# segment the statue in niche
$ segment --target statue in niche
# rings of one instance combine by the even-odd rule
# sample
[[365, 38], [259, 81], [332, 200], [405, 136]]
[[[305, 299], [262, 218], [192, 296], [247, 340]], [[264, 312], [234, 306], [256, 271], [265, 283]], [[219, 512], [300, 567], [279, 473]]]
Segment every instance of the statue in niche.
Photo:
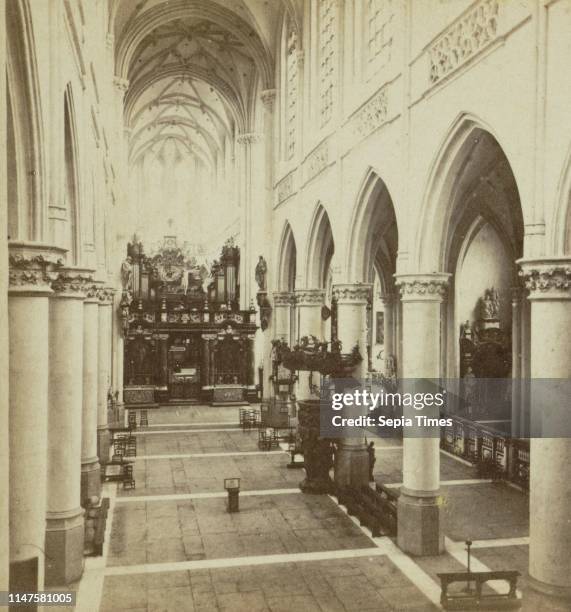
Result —
[[133, 259], [128, 255], [121, 265], [121, 280], [123, 291], [126, 292], [132, 290], [132, 280], [133, 275], [132, 260]]
[[486, 290], [484, 296], [481, 301], [481, 318], [484, 320], [499, 320], [499, 299], [498, 292], [493, 288]]
[[263, 256], [260, 255], [255, 271], [255, 278], [258, 285], [260, 291], [267, 291], [267, 264]]

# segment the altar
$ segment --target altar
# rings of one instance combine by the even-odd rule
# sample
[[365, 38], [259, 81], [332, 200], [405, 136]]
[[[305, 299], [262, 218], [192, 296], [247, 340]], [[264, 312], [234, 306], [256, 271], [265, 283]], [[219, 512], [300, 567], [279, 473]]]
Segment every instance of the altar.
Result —
[[124, 333], [124, 395], [126, 404], [150, 402], [167, 403], [211, 403], [215, 405], [244, 404], [255, 399], [257, 394], [254, 364], [255, 309], [239, 310], [239, 248], [230, 241], [225, 244], [218, 260], [207, 262], [198, 255], [190, 253], [186, 245], [178, 245], [176, 237], [167, 235], [157, 252], [147, 255], [142, 244], [135, 239], [127, 247], [127, 257], [122, 268], [123, 295], [121, 305], [121, 314]]

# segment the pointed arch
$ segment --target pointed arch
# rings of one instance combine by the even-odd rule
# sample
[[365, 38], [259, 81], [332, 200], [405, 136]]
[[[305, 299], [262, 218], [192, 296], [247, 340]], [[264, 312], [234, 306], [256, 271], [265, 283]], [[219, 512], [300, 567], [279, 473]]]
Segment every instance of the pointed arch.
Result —
[[322, 289], [326, 288], [329, 268], [334, 252], [334, 243], [332, 230], [328, 214], [322, 203], [317, 203], [310, 226], [305, 257], [305, 280], [307, 288], [318, 288]]
[[297, 271], [297, 250], [295, 238], [291, 227], [289, 221], [286, 221], [283, 228], [278, 250], [276, 277], [277, 281], [277, 289], [280, 291], [288, 291], [290, 292], [295, 290], [295, 282]]
[[373, 276], [375, 262], [379, 248], [383, 251], [385, 260], [389, 262], [393, 271], [396, 266], [396, 256], [398, 248], [398, 228], [394, 204], [386, 184], [373, 169], [369, 168], [366, 173], [357, 197], [357, 202], [351, 219], [349, 236], [347, 246], [347, 267], [349, 280], [353, 282], [370, 282]]
[[[461, 210], [460, 199], [464, 198], [472, 183], [472, 190], [485, 181], [482, 169], [476, 162], [479, 160], [486, 165], [485, 171], [490, 176], [499, 171], [505, 172], [507, 178], [506, 187], [512, 191], [513, 216], [514, 234], [520, 234], [523, 238], [523, 217], [518, 190], [512, 168], [494, 130], [487, 124], [477, 117], [468, 113], [461, 113], [455, 120], [448, 131], [432, 163], [422, 205], [416, 239], [415, 268], [426, 272], [446, 271], [450, 265], [455, 247], [450, 241], [454, 239], [455, 225], [466, 222], [460, 218], [467, 211]], [[514, 250], [521, 250], [522, 244], [513, 244]], [[493, 152], [496, 158], [486, 160], [486, 153], [490, 158]]]
[[15, 0], [6, 5], [7, 60], [8, 128], [8, 145], [12, 150], [8, 150], [8, 158], [14, 172], [10, 179], [8, 187], [8, 199], [9, 233], [11, 239], [42, 241], [46, 228], [46, 211], [45, 200], [46, 188], [45, 157], [43, 153], [44, 139], [38, 77], [31, 12], [28, 0]]

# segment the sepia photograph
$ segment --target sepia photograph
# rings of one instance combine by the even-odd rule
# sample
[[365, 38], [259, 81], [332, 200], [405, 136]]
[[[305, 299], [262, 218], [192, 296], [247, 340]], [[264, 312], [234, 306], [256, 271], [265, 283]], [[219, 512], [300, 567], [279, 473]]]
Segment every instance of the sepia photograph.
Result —
[[521, 609], [525, 612], [571, 612], [571, 0], [0, 0], [0, 610], [103, 612], [333, 612]]

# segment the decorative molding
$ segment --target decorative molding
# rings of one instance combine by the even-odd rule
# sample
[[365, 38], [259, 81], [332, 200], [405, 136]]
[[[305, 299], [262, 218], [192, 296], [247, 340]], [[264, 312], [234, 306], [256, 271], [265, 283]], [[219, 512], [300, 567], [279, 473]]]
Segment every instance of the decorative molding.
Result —
[[277, 204], [280, 204], [294, 194], [294, 178], [295, 170], [286, 175], [276, 186], [277, 198]]
[[520, 260], [517, 262], [522, 268], [519, 274], [529, 292], [529, 298], [532, 300], [549, 299], [571, 299], [571, 258], [552, 258], [554, 259]]
[[295, 302], [295, 294], [292, 292], [285, 292], [274, 292], [272, 295], [274, 303], [274, 306], [278, 307], [281, 306], [292, 306]]
[[129, 80], [116, 76], [115, 76], [113, 80], [113, 83], [116, 89], [124, 95], [127, 91], [129, 87]]
[[51, 286], [56, 295], [62, 297], [66, 296], [83, 298], [87, 297], [90, 287], [93, 283], [93, 277], [94, 271], [90, 270], [75, 268], [62, 268], [53, 274], [53, 278]]
[[387, 122], [388, 114], [388, 85], [385, 85], [363, 106], [353, 115], [349, 122], [349, 128], [352, 135], [360, 139], [364, 138]]
[[30, 242], [19, 242], [9, 244], [9, 289], [11, 293], [26, 292], [37, 294], [47, 294], [52, 293], [50, 273], [61, 268], [64, 264], [66, 249]]
[[309, 154], [304, 163], [306, 181], [310, 180], [316, 176], [326, 168], [329, 162], [329, 143], [327, 139]]
[[298, 306], [323, 306], [325, 299], [325, 291], [322, 289], [301, 289], [295, 291], [295, 301]]
[[370, 299], [372, 295], [372, 284], [338, 284], [333, 286], [333, 298], [339, 303], [367, 303]]
[[258, 143], [263, 140], [263, 135], [258, 133], [242, 133], [237, 135], [236, 140], [237, 143], [243, 145], [250, 145]]
[[433, 273], [429, 274], [407, 274], [395, 275], [395, 283], [400, 291], [402, 301], [416, 301], [420, 300], [427, 301], [441, 301], [445, 299], [447, 295], [450, 274], [444, 273]]
[[481, 0], [476, 3], [446, 29], [432, 44], [429, 49], [429, 83], [434, 85], [453, 72], [482, 50], [497, 37], [500, 0]]
[[263, 90], [260, 95], [260, 98], [264, 106], [269, 112], [273, 112], [276, 95], [276, 89], [269, 89], [267, 90]]

